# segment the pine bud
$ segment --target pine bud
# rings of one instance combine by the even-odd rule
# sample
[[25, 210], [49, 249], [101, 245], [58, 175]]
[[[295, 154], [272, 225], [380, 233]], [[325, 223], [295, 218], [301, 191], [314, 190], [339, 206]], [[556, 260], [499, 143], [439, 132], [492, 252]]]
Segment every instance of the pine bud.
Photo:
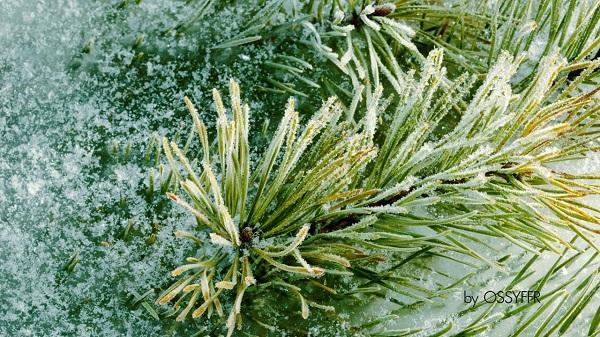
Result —
[[392, 3], [385, 3], [387, 4], [378, 5], [374, 7], [373, 6], [374, 12], [370, 15], [375, 16], [379, 16], [381, 17], [386, 16], [393, 12], [396, 8], [396, 6]]

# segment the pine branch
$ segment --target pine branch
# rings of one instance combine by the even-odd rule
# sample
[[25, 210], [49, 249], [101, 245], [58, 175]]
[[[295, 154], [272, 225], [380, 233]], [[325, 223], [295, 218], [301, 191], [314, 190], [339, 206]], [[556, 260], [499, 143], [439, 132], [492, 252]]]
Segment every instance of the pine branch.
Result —
[[[331, 307], [349, 299], [382, 297], [406, 310], [445, 296], [465, 279], [447, 275], [451, 283], [424, 286], [405, 269], [409, 266], [443, 275], [443, 271], [427, 265], [428, 259], [443, 259], [477, 272], [484, 269], [506, 271], [509, 255], [491, 259], [486, 250], [498, 253], [498, 247], [489, 244], [489, 238], [507, 241], [535, 257], [547, 251], [559, 254], [597, 250], [598, 211], [582, 199], [598, 194], [597, 175], [574, 175], [555, 168], [553, 163], [576, 159], [598, 150], [598, 89], [584, 86], [597, 82], [597, 8], [575, 0], [561, 6], [553, 1], [543, 1], [534, 9], [506, 0], [493, 7], [477, 2], [447, 7], [428, 2], [398, 2], [394, 5], [329, 1], [297, 2], [271, 1], [252, 9], [236, 35], [211, 46], [213, 53], [226, 55], [243, 45], [273, 43], [280, 52], [262, 65], [266, 71], [262, 90], [317, 100], [334, 95], [303, 128], [292, 99], [267, 150], [258, 161], [249, 145], [249, 109], [241, 104], [238, 85], [231, 83], [232, 113], [228, 115], [219, 93], [214, 94], [218, 115], [216, 142], [209, 141], [208, 133], [190, 101], [186, 100], [202, 147], [200, 155], [165, 139], [162, 146], [169, 168], [159, 168], [160, 191], [194, 215], [200, 227], [192, 233], [179, 231], [176, 236], [203, 243], [204, 248], [173, 272], [176, 282], [159, 297], [158, 303], [176, 302], [167, 313], [181, 320], [215, 312], [231, 335], [244, 316], [263, 328], [275, 328], [270, 320], [248, 314], [252, 308], [267, 312], [258, 302], [274, 290], [291, 298], [300, 316], [327, 314], [338, 319]], [[353, 327], [352, 331], [380, 336], [415, 332], [471, 334], [489, 330], [510, 317], [520, 317], [514, 335], [536, 326], [538, 335], [567, 329], [596, 291], [594, 275], [584, 271], [548, 294], [544, 307], [479, 313], [467, 326], [448, 323], [435, 327], [416, 327], [405, 330], [388, 329], [377, 320]], [[166, 33], [192, 34], [195, 22], [227, 4], [202, 0], [188, 18]], [[555, 268], [539, 280], [540, 288], [557, 274]], [[578, 295], [572, 304], [566, 288], [578, 283], [568, 291]], [[354, 280], [355, 285], [342, 284], [340, 276]], [[579, 240], [566, 240], [565, 232], [574, 234]], [[597, 266], [594, 254], [588, 265]]]
[[[192, 293], [187, 305], [177, 318], [183, 321], [191, 311], [194, 318], [219, 307], [220, 299], [230, 290], [234, 290], [233, 306], [226, 324], [229, 336], [241, 320], [243, 298], [258, 283], [273, 287], [291, 287], [300, 300], [302, 317], [308, 317], [303, 280], [341, 274], [372, 281], [376, 287], [365, 286], [365, 292], [393, 290], [419, 301], [441, 295], [393, 275], [393, 269], [377, 271], [371, 267], [377, 252], [390, 251], [399, 254], [430, 249], [441, 252], [453, 252], [483, 263], [496, 270], [504, 270], [503, 264], [489, 259], [467, 244], [479, 235], [502, 238], [534, 253], [538, 248], [558, 252], [561, 247], [572, 249], [573, 245], [564, 240], [558, 229], [568, 228], [593, 248], [600, 220], [577, 199], [600, 193], [599, 189], [574, 177], [545, 166], [550, 162], [575, 153], [585, 154], [589, 148], [571, 148], [573, 142], [594, 142], [599, 131], [596, 125], [599, 116], [594, 91], [571, 97], [565, 94], [570, 88], [559, 91], [559, 99], [553, 99], [562, 64], [556, 56], [543, 60], [549, 76], [537, 76], [526, 90], [529, 94], [519, 101], [512, 93], [510, 81], [520, 62], [504, 54], [471, 99], [466, 100], [470, 79], [465, 76], [452, 83], [445, 80], [441, 50], [434, 50], [426, 60], [419, 79], [403, 78], [403, 89], [398, 91], [395, 111], [390, 112], [393, 123], [376, 131], [376, 122], [388, 105], [381, 102], [381, 88], [376, 91], [360, 123], [338, 122], [343, 110], [334, 99], [329, 99], [300, 132], [298, 116], [292, 99], [268, 149], [251, 175], [248, 142], [248, 106], [242, 106], [237, 83], [230, 83], [233, 118], [230, 122], [218, 91], [213, 92], [217, 111], [217, 153], [213, 156], [203, 125], [191, 103], [186, 101], [203, 145], [202, 174], [197, 175], [192, 163], [175, 143], [164, 141], [163, 148], [174, 176], [191, 203], [172, 193], [168, 196], [192, 213], [201, 225], [209, 230], [211, 243], [227, 252], [204, 260], [190, 256], [189, 263], [173, 270], [173, 276], [188, 273], [159, 297], [158, 304], [165, 304], [180, 295], [175, 311], [187, 294]], [[440, 138], [435, 132], [451, 108], [464, 105], [461, 119]], [[205, 304], [194, 307], [201, 290]], [[474, 324], [469, 331], [487, 328], [487, 324]], [[428, 215], [419, 214], [424, 206]]]

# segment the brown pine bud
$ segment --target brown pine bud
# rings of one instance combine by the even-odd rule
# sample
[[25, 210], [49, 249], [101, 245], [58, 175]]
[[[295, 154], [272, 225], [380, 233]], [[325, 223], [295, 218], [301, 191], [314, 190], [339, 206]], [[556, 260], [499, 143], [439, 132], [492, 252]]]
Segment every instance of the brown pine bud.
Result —
[[240, 234], [240, 238], [242, 242], [247, 243], [245, 242], [249, 242], [252, 240], [253, 234], [252, 228], [248, 227], [244, 227], [241, 231]]
[[375, 16], [382, 16], [380, 17], [386, 16], [392, 13], [396, 8], [396, 6], [392, 3], [385, 3], [387, 4], [378, 5], [374, 7], [374, 12], [370, 15]]

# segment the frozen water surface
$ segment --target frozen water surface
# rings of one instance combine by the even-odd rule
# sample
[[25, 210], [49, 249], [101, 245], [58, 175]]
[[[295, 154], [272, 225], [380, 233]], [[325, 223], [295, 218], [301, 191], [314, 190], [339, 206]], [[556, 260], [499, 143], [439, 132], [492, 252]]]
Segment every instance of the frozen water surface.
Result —
[[[273, 97], [263, 104], [265, 94], [256, 92], [252, 86], [263, 73], [259, 63], [270, 58], [274, 49], [266, 43], [259, 48], [243, 47], [238, 54], [224, 55], [207, 49], [239, 31], [244, 12], [243, 7], [210, 14], [189, 29], [200, 33], [177, 38], [168, 30], [180, 21], [192, 17], [193, 13], [183, 10], [185, 2], [145, 1], [127, 11], [119, 9], [119, 3], [104, 1], [45, 1], [1, 0], [0, 6], [0, 274], [0, 336], [144, 336], [176, 334], [173, 324], [155, 321], [143, 308], [131, 309], [126, 295], [134, 291], [141, 294], [149, 289], [163, 287], [173, 266], [181, 261], [191, 245], [173, 238], [174, 228], [184, 229], [192, 223], [190, 217], [156, 200], [149, 204], [142, 192], [150, 166], [141, 159], [152, 134], [187, 134], [189, 118], [182, 103], [183, 96], [188, 95], [198, 106], [206, 121], [214, 121], [210, 93], [211, 87], [226, 88], [230, 77], [240, 80], [245, 99], [251, 104], [255, 126], [267, 111], [282, 107], [286, 97]], [[449, 307], [434, 307], [402, 323], [408, 326], [430, 320], [443, 319], [460, 304], [457, 298]], [[191, 334], [206, 324], [198, 322], [183, 329]], [[598, 167], [595, 156], [587, 162], [592, 169]], [[319, 335], [319, 328], [312, 328], [313, 335]], [[156, 241], [148, 242], [152, 234], [156, 235]]]
[[[186, 93], [205, 111], [209, 111], [210, 87], [224, 87], [231, 76], [251, 82], [260, 69], [248, 60], [268, 57], [269, 49], [244, 51], [245, 58], [223, 64], [207, 62], [210, 55], [199, 53], [204, 59], [187, 55], [214, 41], [146, 37], [149, 47], [164, 53], [136, 60], [132, 45], [143, 32], [157, 32], [156, 27], [171, 27], [180, 13], [174, 2], [148, 1], [130, 11], [119, 10], [117, 4], [105, 2], [5, 0], [0, 5], [0, 229], [0, 336], [83, 336], [152, 335], [165, 330], [164, 325], [155, 321], [143, 310], [132, 310], [127, 307], [126, 294], [133, 290], [142, 293], [165, 281], [172, 266], [182, 260], [183, 252], [190, 245], [178, 243], [172, 236], [174, 226], [185, 228], [186, 221], [175, 210], [155, 215], [140, 191], [149, 167], [139, 160], [152, 132], [163, 134], [178, 129], [189, 120], [181, 100]], [[215, 18], [204, 23], [225, 34], [233, 34], [226, 21]], [[81, 261], [69, 272], [64, 269], [72, 256]], [[121, 235], [130, 222], [133, 230], [125, 241]], [[124, 159], [128, 143], [132, 148], [129, 161]], [[158, 239], [152, 244], [145, 242], [153, 232]], [[234, 17], [242, 13], [220, 13], [224, 17]], [[254, 111], [262, 106], [254, 103]]]

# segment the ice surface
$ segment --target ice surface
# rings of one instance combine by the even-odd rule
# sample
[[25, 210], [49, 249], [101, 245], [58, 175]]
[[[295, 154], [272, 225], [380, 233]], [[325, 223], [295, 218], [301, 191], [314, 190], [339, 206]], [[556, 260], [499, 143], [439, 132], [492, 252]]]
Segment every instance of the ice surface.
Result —
[[[189, 131], [189, 119], [182, 100], [184, 94], [191, 97], [207, 121], [214, 124], [214, 113], [210, 106], [210, 87], [226, 88], [230, 77], [243, 79], [242, 83], [251, 83], [261, 70], [256, 60], [270, 56], [268, 48], [244, 50], [243, 56], [227, 63], [213, 62], [205, 47], [235, 32], [236, 27], [227, 25], [244, 13], [222, 12], [201, 23], [223, 33], [203, 40], [168, 36], [157, 38], [158, 30], [173, 26], [178, 16], [189, 17], [176, 2], [147, 1], [126, 11], [118, 9], [118, 2], [46, 1], [2, 0], [0, 4], [0, 192], [0, 310], [0, 336], [141, 336], [156, 335], [172, 324], [154, 321], [143, 308], [133, 310], [127, 306], [127, 294], [133, 290], [141, 294], [150, 289], [164, 287], [171, 269], [182, 261], [193, 245], [187, 240], [174, 238], [173, 230], [190, 228], [193, 220], [176, 209], [156, 213], [140, 192], [149, 167], [140, 159], [153, 131], [162, 134]], [[136, 60], [137, 51], [131, 48], [137, 37], [147, 33], [144, 48], [164, 50], [164, 54]], [[70, 273], [64, 269], [75, 254], [80, 260]], [[257, 115], [261, 116], [260, 101], [249, 99]], [[146, 242], [152, 233], [158, 234], [153, 245]], [[125, 240], [123, 233], [130, 222], [133, 227]], [[129, 160], [124, 159], [128, 143], [132, 150]], [[201, 59], [186, 55], [198, 49]], [[113, 141], [118, 152], [113, 155]], [[244, 94], [252, 95], [250, 87]]]

